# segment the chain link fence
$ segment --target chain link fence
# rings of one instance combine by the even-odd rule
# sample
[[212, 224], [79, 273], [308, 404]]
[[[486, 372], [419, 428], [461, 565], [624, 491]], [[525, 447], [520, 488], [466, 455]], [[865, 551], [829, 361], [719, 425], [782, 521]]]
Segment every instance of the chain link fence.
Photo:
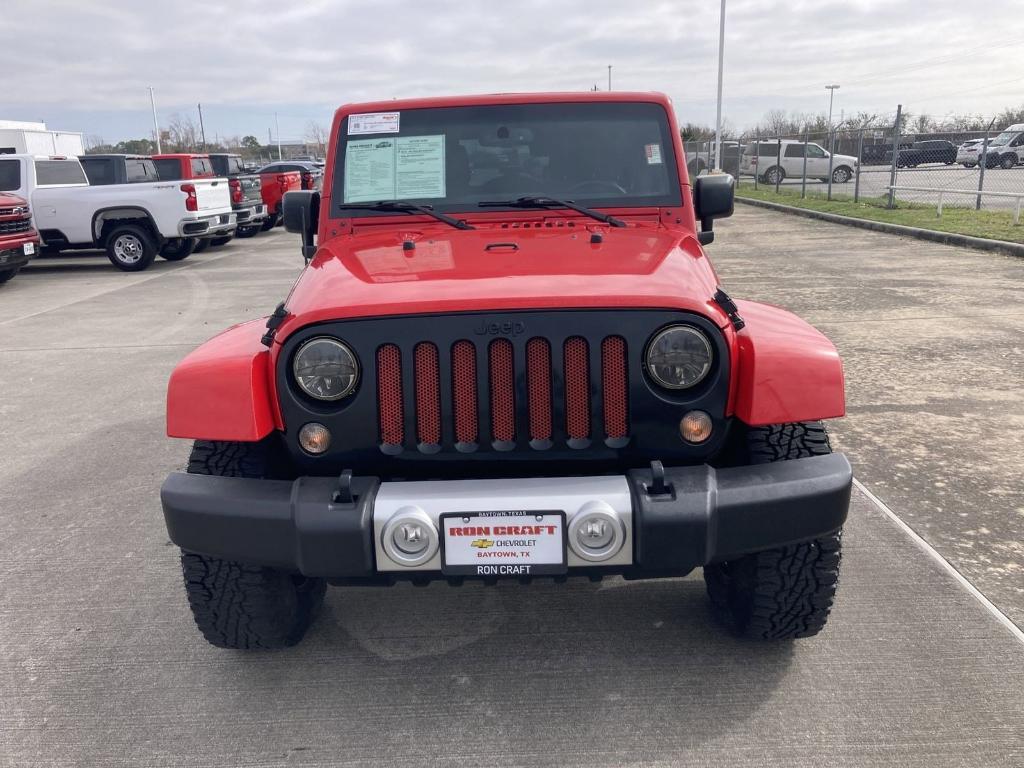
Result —
[[[1020, 224], [1024, 195], [1024, 124], [977, 132], [903, 133], [897, 119], [890, 128], [852, 128], [840, 126], [831, 131], [778, 135], [754, 134], [742, 142], [723, 142], [722, 168], [737, 177], [740, 189], [757, 189], [763, 194], [853, 202], [886, 208], [909, 207], [932, 207], [940, 217], [949, 208], [1000, 211], [1011, 213], [1014, 224]], [[703, 142], [687, 148], [687, 160], [691, 175], [703, 173], [714, 166], [714, 143]]]

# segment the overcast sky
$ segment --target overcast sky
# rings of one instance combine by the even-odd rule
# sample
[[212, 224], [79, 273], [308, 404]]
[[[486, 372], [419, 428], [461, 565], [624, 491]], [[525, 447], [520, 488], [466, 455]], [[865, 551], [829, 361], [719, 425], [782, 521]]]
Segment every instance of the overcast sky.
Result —
[[[311, 119], [327, 124], [333, 109], [343, 102], [395, 97], [505, 91], [606, 89], [608, 64], [612, 64], [613, 90], [663, 90], [673, 98], [680, 121], [714, 124], [718, 15], [716, 0], [622, 0], [475, 2], [468, 0], [291, 0], [165, 0], [3, 0], [0, 12], [0, 119], [45, 120], [51, 128], [80, 131], [110, 141], [147, 135], [152, 127], [147, 86], [154, 86], [161, 122], [202, 102], [207, 136], [255, 134], [265, 141], [278, 111], [282, 138], [301, 140]], [[734, 127], [749, 126], [774, 107], [803, 112], [827, 110], [827, 82], [840, 83], [834, 114], [867, 110], [890, 114], [899, 101], [913, 114], [991, 113], [1024, 102], [1024, 0], [813, 0], [727, 0], [724, 113]]]

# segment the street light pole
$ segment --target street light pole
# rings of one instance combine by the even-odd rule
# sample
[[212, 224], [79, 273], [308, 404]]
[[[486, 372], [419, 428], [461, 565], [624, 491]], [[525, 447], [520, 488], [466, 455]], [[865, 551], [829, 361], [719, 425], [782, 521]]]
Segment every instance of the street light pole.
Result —
[[275, 131], [277, 135], [277, 139], [278, 157], [279, 161], [283, 159], [282, 156], [282, 152], [280, 132], [278, 119], [278, 115], [275, 111]]
[[715, 153], [714, 170], [721, 170], [722, 140], [721, 131], [724, 52], [725, 12], [726, 0], [721, 0], [720, 13], [720, 26], [718, 60], [718, 72], [717, 95], [715, 141], [716, 148]]
[[835, 84], [825, 86], [830, 92], [830, 97], [828, 119], [828, 129], [831, 134], [834, 91], [834, 90], [839, 89], [841, 85]]
[[148, 89], [150, 95], [155, 138], [157, 149], [157, 154], [162, 154], [161, 140], [155, 105], [154, 89], [151, 85]]
[[612, 89], [611, 72], [612, 74], [612, 65], [608, 65], [608, 91], [611, 91]]

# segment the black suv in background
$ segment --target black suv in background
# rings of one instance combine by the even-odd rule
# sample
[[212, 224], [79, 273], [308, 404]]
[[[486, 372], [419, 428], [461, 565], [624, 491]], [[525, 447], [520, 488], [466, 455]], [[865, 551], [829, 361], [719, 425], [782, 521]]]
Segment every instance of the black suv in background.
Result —
[[900, 149], [898, 156], [898, 166], [903, 167], [914, 167], [921, 164], [936, 163], [951, 165], [956, 162], [957, 148], [952, 142], [945, 140], [927, 140], [914, 142], [909, 148]]

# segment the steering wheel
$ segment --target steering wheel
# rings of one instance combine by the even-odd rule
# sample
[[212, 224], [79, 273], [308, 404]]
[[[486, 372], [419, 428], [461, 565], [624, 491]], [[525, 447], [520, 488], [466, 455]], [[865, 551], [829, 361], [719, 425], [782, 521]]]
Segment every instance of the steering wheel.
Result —
[[609, 180], [594, 179], [580, 182], [569, 188], [569, 194], [580, 192], [585, 193], [589, 192], [598, 193], [611, 191], [615, 194], [624, 195], [628, 195], [627, 190], [616, 182]]

